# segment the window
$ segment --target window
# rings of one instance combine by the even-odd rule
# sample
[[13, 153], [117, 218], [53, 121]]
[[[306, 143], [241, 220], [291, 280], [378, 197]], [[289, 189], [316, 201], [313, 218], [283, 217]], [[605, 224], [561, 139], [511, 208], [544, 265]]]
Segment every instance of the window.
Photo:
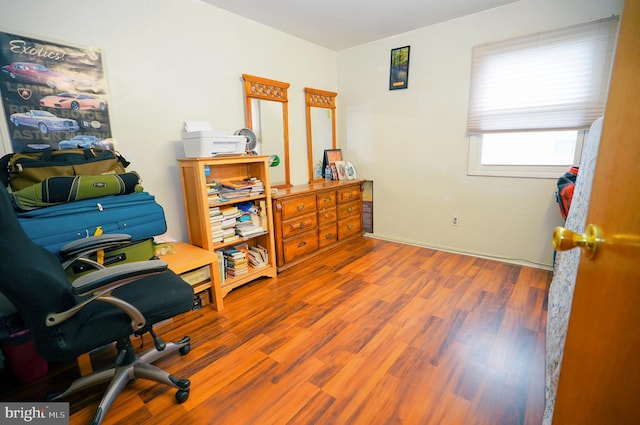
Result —
[[505, 175], [525, 177], [557, 177], [569, 166], [578, 162], [585, 131], [604, 111], [617, 30], [618, 17], [612, 17], [583, 24], [474, 47], [468, 125], [470, 144], [468, 173], [482, 175]]

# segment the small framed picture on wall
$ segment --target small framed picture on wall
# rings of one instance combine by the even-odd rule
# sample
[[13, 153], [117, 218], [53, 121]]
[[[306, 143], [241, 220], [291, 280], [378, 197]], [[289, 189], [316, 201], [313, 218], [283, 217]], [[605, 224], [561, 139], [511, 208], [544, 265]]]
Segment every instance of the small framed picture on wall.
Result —
[[405, 47], [396, 48], [391, 50], [390, 75], [389, 90], [406, 89], [408, 86], [409, 64], [410, 52], [410, 46], [403, 46]]

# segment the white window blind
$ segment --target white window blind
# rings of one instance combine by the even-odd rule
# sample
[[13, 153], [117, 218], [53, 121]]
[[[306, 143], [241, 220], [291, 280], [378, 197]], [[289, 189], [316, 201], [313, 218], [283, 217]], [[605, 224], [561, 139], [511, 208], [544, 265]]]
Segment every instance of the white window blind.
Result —
[[472, 71], [468, 127], [469, 134], [505, 131], [555, 130], [564, 129], [588, 129], [592, 122], [603, 114], [608, 90], [612, 61], [617, 35], [618, 17], [611, 17], [587, 23], [473, 47]]

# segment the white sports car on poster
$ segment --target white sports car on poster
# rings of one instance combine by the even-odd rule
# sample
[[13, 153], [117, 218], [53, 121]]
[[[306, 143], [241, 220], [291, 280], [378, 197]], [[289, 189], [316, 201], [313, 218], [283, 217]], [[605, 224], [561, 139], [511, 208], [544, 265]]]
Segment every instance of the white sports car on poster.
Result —
[[76, 120], [65, 118], [60, 118], [53, 114], [47, 111], [37, 110], [32, 110], [22, 113], [15, 113], [10, 116], [11, 123], [17, 127], [24, 126], [38, 128], [42, 134], [46, 134], [52, 131], [67, 131], [74, 132], [79, 130], [79, 126]]

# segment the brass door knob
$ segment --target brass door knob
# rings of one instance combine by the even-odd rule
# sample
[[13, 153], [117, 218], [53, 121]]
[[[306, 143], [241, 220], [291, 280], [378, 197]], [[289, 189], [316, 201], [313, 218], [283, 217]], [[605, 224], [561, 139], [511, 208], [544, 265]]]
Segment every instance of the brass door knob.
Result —
[[564, 251], [578, 247], [582, 248], [586, 256], [591, 259], [595, 258], [599, 246], [604, 240], [601, 228], [599, 226], [592, 224], [588, 224], [583, 235], [562, 227], [556, 227], [553, 234], [552, 242], [556, 251]]

